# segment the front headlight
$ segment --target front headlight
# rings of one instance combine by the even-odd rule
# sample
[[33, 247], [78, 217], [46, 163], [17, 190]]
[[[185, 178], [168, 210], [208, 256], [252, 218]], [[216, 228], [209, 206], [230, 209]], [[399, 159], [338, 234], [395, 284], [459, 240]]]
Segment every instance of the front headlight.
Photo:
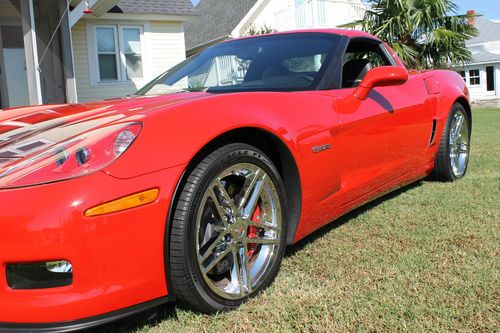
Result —
[[141, 123], [126, 123], [101, 128], [93, 130], [59, 143], [33, 155], [27, 157], [15, 163], [0, 169], [0, 188], [10, 188], [43, 184], [83, 176], [103, 169], [124, 153], [136, 139], [142, 127]]

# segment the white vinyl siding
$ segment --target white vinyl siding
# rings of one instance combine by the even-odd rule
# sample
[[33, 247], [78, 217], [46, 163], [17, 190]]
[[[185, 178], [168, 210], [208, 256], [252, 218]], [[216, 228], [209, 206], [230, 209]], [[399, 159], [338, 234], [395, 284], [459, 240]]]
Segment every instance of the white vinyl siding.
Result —
[[[170, 68], [185, 59], [185, 48], [184, 35], [181, 22], [173, 21], [143, 21], [131, 20], [118, 22], [109, 20], [80, 20], [72, 29], [74, 61], [78, 98], [79, 102], [83, 102], [108, 98], [125, 96], [138, 90], [152, 79]], [[141, 26], [142, 30], [143, 41], [141, 43], [140, 55], [142, 64], [142, 78], [131, 77], [128, 81], [125, 65], [120, 71], [120, 76], [126, 80], [111, 82], [99, 82], [96, 69], [97, 56], [88, 49], [88, 30], [92, 31], [97, 26], [113, 25], [118, 24], [123, 28]], [[126, 57], [124, 52], [121, 62], [126, 64]]]
[[156, 77], [185, 59], [186, 52], [185, 47], [184, 32], [180, 23], [170, 22], [171, 23], [154, 21], [150, 25], [149, 39], [153, 51], [150, 55], [151, 70], [152, 77]]

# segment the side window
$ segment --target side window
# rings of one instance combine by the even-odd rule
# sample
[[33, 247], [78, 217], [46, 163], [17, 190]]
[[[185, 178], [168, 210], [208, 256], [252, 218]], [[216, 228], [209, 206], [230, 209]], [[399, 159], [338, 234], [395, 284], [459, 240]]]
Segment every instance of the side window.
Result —
[[394, 65], [389, 60], [382, 50], [380, 44], [374, 41], [358, 40], [352, 40], [350, 43], [343, 58], [342, 77], [342, 88], [349, 88], [358, 86], [361, 81], [371, 68], [383, 66], [389, 66]]
[[368, 50], [364, 51], [355, 52], [347, 53], [347, 51], [343, 60], [344, 64], [348, 61], [354, 59], [364, 59], [369, 61], [372, 67], [373, 68], [388, 65], [386, 61], [381, 55], [379, 52], [372, 50]]

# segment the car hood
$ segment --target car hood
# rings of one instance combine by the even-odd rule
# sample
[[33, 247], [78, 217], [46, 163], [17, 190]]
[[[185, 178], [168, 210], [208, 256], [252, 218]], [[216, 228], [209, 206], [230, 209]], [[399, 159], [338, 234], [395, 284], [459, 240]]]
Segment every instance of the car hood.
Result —
[[179, 93], [167, 95], [148, 97], [142, 96], [107, 100], [89, 103], [25, 107], [0, 111], [0, 168], [3, 168], [20, 159], [43, 150], [53, 145], [88, 131], [111, 123], [133, 121], [137, 119], [137, 115], [143, 115], [152, 110], [160, 108], [167, 110], [171, 106], [208, 96], [206, 93]]

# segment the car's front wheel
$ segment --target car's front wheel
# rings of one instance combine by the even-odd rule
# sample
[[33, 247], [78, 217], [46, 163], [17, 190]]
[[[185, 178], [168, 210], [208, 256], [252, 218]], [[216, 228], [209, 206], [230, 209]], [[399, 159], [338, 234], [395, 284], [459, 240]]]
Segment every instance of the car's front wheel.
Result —
[[251, 146], [244, 144], [230, 144], [216, 150], [206, 157], [191, 170], [176, 204], [172, 225], [170, 240], [170, 270], [173, 291], [179, 301], [198, 311], [210, 313], [234, 308], [267, 287], [275, 278], [284, 252], [286, 231], [285, 214], [286, 210], [283, 185], [276, 168], [262, 152]]

